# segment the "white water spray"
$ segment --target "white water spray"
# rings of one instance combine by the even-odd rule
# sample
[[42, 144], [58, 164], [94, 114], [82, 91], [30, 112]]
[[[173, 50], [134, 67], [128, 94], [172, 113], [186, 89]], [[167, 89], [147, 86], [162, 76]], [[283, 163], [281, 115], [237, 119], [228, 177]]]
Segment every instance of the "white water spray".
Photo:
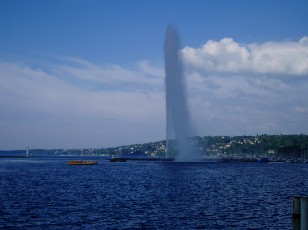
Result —
[[172, 26], [168, 26], [166, 33], [164, 48], [165, 56], [165, 75], [166, 97], [166, 154], [168, 156], [174, 152], [176, 153], [176, 161], [197, 161], [197, 155], [195, 150], [192, 146], [191, 141], [189, 138], [192, 133], [192, 128], [187, 104], [186, 87], [185, 79], [182, 68], [182, 60], [179, 51], [180, 50], [179, 37], [177, 32]]

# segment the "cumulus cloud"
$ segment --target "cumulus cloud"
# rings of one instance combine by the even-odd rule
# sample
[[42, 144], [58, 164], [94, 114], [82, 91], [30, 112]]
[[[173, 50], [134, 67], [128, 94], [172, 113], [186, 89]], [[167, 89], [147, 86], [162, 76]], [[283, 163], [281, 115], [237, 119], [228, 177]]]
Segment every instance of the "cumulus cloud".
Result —
[[308, 71], [308, 37], [304, 37], [297, 42], [268, 42], [261, 44], [241, 44], [230, 38], [224, 38], [219, 41], [210, 40], [199, 48], [185, 47], [181, 52], [185, 67], [191, 106], [191, 111], [199, 129], [200, 133], [211, 135], [235, 135], [265, 133], [308, 133], [307, 123]]
[[253, 74], [280, 75], [301, 76], [308, 76], [308, 37], [304, 37], [297, 42], [269, 42], [261, 44], [253, 44], [243, 45], [238, 43], [231, 38], [224, 38], [219, 41], [215, 41], [211, 40], [207, 42], [199, 48], [185, 47], [182, 51], [183, 59], [189, 69], [203, 71], [209, 73], [216, 72], [234, 74], [246, 74], [248, 73]]

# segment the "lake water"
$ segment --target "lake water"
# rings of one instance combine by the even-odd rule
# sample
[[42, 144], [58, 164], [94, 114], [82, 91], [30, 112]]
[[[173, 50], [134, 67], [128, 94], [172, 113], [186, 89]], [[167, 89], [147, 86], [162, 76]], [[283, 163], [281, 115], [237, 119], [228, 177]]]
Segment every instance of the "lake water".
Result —
[[287, 229], [292, 229], [292, 195], [308, 194], [308, 164], [277, 163], [273, 164], [255, 163], [185, 163], [163, 162], [125, 162], [111, 163], [105, 158], [86, 158], [97, 160], [99, 164], [92, 166], [73, 166], [66, 163], [74, 158], [53, 158], [0, 159], [0, 229], [133, 229]]

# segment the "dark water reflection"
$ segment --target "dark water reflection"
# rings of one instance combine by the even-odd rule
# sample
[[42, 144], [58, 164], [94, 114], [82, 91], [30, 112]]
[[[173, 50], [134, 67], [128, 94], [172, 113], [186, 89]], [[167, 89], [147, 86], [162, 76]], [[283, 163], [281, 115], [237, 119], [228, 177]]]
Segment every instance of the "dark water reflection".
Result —
[[0, 159], [0, 228], [23, 229], [123, 229], [137, 228], [142, 229], [292, 229], [292, 195], [308, 193], [308, 164], [287, 164], [227, 163], [170, 163], [140, 162], [110, 163], [102, 158], [97, 158], [100, 164], [92, 166], [75, 166], [67, 165], [68, 158], [48, 159], [36, 158], [32, 159]]

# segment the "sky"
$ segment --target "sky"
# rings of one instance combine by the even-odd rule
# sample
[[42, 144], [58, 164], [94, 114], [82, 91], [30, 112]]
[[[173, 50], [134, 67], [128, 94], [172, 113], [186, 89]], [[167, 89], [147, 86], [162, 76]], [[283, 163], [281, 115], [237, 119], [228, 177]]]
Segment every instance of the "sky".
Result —
[[212, 135], [308, 134], [308, 1], [240, 0], [157, 0], [153, 1], [141, 0], [45, 0], [0, 0], [0, 150], [34, 148], [101, 148], [158, 141], [166, 138], [164, 59], [163, 48], [166, 29], [170, 24], [179, 31], [181, 43], [181, 55], [186, 83], [190, 116], [195, 128], [195, 135], [205, 136]]

